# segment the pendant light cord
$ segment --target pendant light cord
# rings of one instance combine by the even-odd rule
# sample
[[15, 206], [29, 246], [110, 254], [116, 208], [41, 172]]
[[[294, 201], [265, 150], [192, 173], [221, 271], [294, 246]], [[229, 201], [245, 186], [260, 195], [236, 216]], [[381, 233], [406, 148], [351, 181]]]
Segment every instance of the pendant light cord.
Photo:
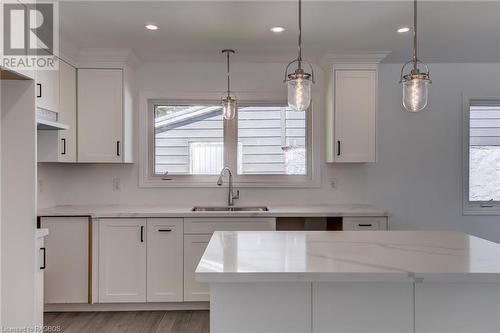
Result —
[[226, 52], [227, 58], [227, 90], [228, 98], [230, 95], [230, 66], [229, 59], [230, 55], [228, 54], [231, 52]]
[[418, 62], [417, 53], [417, 0], [414, 0], [414, 15], [413, 20], [414, 18], [413, 37], [413, 45], [414, 43], [413, 51], [414, 71], [417, 71], [417, 60]]
[[298, 68], [301, 69], [302, 63], [302, 2], [303, 1], [299, 0], [298, 5], [298, 16], [299, 26], [298, 45]]

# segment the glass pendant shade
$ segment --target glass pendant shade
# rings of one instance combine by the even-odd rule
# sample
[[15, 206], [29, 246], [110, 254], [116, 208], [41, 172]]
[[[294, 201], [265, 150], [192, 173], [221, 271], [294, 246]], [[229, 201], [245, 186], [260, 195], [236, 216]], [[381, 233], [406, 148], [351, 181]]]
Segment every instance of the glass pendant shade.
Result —
[[310, 79], [304, 78], [298, 77], [300, 78], [291, 79], [287, 81], [288, 99], [288, 104], [291, 109], [295, 111], [304, 112], [309, 108], [311, 101], [311, 87], [312, 83]]
[[237, 103], [236, 99], [235, 99], [230, 96], [228, 96], [222, 100], [223, 114], [223, 118], [227, 120], [235, 119], [234, 118], [236, 114], [237, 104]]
[[412, 79], [402, 81], [403, 87], [403, 105], [406, 110], [410, 112], [417, 112], [423, 110], [427, 106], [428, 96], [428, 86], [430, 82], [428, 79], [416, 78]]

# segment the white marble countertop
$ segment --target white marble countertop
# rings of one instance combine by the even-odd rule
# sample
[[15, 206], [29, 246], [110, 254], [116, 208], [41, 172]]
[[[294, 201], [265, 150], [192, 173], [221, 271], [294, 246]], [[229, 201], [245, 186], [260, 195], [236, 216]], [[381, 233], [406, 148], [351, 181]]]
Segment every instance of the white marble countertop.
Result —
[[117, 217], [236, 217], [314, 217], [337, 216], [388, 216], [387, 212], [369, 205], [359, 204], [305, 205], [273, 206], [261, 205], [269, 207], [269, 211], [261, 212], [193, 212], [192, 208], [198, 205], [194, 205], [175, 206], [163, 205], [159, 206], [147, 205], [64, 205], [38, 210], [38, 216], [88, 216], [96, 218]]
[[215, 232], [196, 270], [197, 281], [214, 283], [223, 282], [294, 281], [414, 281], [419, 279], [437, 281], [475, 281], [500, 283], [500, 244], [458, 232], [444, 231], [344, 231], [337, 232], [317, 231], [276, 232]]

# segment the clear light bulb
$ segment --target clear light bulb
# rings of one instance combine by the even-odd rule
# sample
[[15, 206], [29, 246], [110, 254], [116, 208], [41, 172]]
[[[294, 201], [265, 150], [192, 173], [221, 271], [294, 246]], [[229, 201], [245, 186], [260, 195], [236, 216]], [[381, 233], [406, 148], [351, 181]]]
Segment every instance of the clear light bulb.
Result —
[[287, 85], [288, 89], [288, 103], [289, 107], [295, 111], [299, 111], [301, 112], [305, 111], [309, 108], [311, 100], [311, 80], [299, 77], [295, 79], [289, 80]]
[[229, 96], [222, 100], [223, 113], [223, 117], [224, 119], [229, 120], [234, 119], [236, 113], [237, 105], [236, 99], [232, 98]]
[[414, 78], [403, 82], [403, 105], [407, 111], [412, 112], [417, 112], [422, 110], [426, 107], [428, 100], [428, 85], [430, 81], [426, 79]]

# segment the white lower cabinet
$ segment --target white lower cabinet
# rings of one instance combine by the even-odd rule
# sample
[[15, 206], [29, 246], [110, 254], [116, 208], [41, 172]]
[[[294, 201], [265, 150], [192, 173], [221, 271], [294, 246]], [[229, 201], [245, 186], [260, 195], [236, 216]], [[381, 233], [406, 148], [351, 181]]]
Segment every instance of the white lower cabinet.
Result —
[[34, 320], [35, 326], [40, 327], [44, 326], [43, 325], [44, 299], [44, 271], [46, 267], [46, 249], [44, 243], [44, 237], [36, 238], [36, 243], [35, 248], [36, 252], [35, 269], [35, 283], [34, 290], [35, 294], [34, 311], [35, 316]]
[[208, 284], [195, 281], [195, 270], [211, 238], [211, 234], [205, 234], [203, 235], [185, 235], [184, 238], [184, 301], [209, 301], [210, 298], [209, 293], [209, 288]]
[[153, 218], [147, 220], [147, 302], [181, 302], [183, 299], [183, 218]]
[[133, 218], [114, 219], [99, 219], [99, 303], [105, 303], [136, 302], [146, 302], [146, 219]]
[[41, 220], [41, 227], [49, 229], [49, 234], [46, 238], [45, 243], [47, 250], [47, 267], [45, 272], [44, 295], [45, 303], [51, 304], [72, 303], [87, 303], [89, 300], [89, 273], [90, 269], [89, 260], [89, 239], [90, 225], [88, 217], [43, 217]]
[[196, 268], [207, 246], [214, 231], [271, 231], [276, 229], [276, 225], [275, 218], [184, 218], [184, 301], [210, 301], [209, 284], [197, 282], [195, 279], [195, 274]]

